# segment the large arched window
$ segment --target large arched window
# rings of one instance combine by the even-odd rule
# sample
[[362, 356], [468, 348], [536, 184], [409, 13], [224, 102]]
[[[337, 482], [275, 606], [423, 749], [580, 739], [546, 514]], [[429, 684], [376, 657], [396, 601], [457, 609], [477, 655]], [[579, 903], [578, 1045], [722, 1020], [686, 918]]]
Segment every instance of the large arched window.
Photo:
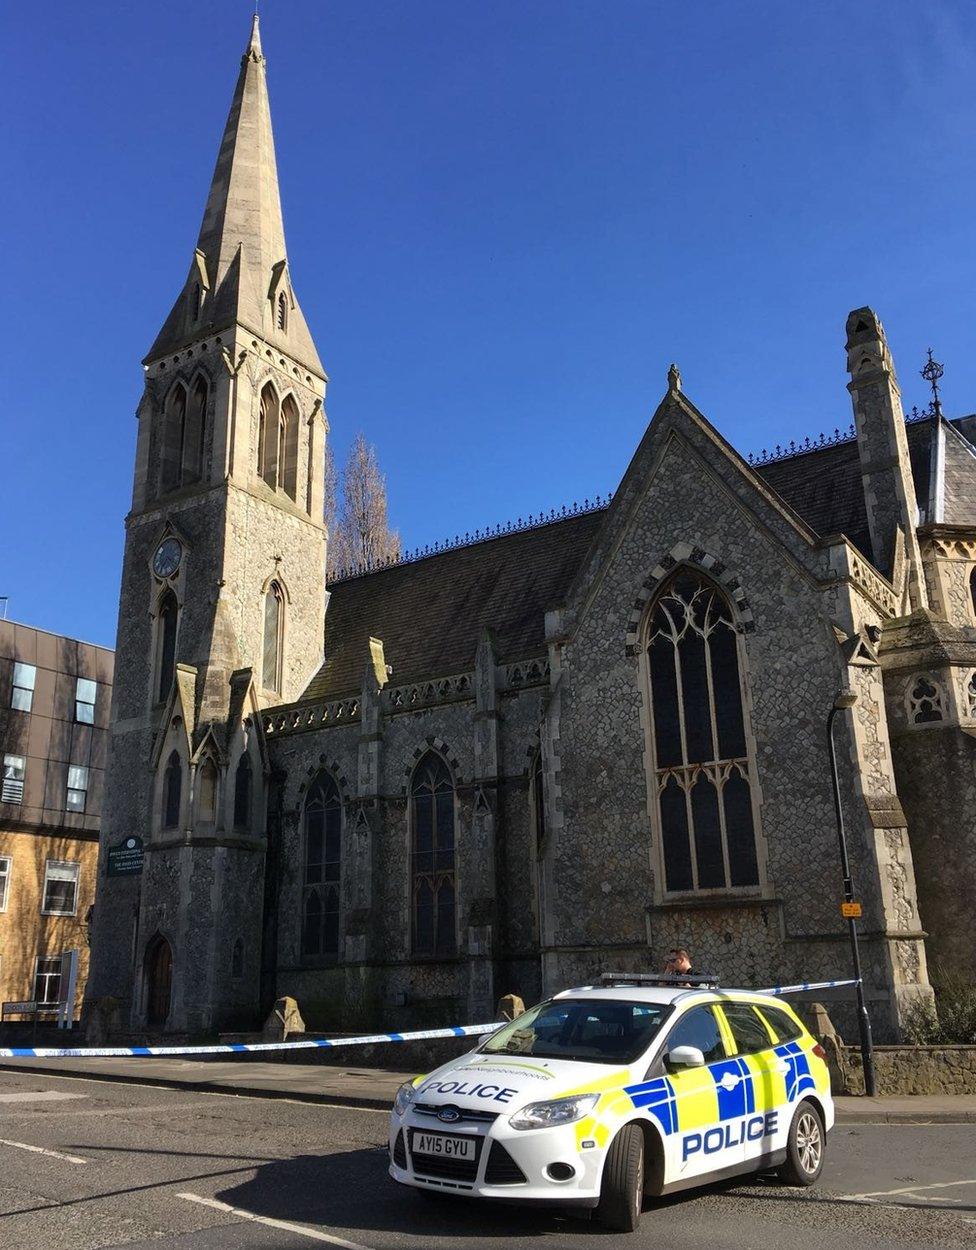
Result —
[[169, 757], [164, 775], [163, 787], [162, 824], [163, 829], [175, 829], [179, 827], [180, 821], [182, 786], [182, 768], [180, 758], [177, 752], [173, 751]]
[[279, 454], [278, 458], [279, 472], [279, 485], [292, 500], [297, 502], [299, 414], [297, 404], [293, 396], [288, 395], [281, 405]]
[[178, 383], [172, 389], [165, 403], [163, 426], [161, 477], [161, 490], [166, 491], [176, 489], [181, 483], [187, 404], [187, 392], [182, 383]]
[[269, 381], [261, 391], [258, 445], [258, 473], [272, 490], [277, 486], [280, 405], [274, 388]]
[[737, 634], [730, 604], [716, 586], [691, 569], [681, 569], [671, 578], [650, 608], [645, 636], [646, 686], [650, 699], [651, 748], [655, 819], [661, 842], [665, 888], [667, 892], [755, 887], [759, 881], [753, 802], [753, 781], [748, 754]]
[[250, 823], [251, 797], [251, 767], [249, 758], [246, 754], [241, 756], [235, 773], [234, 806], [233, 820], [234, 828], [238, 830], [247, 829]]
[[342, 812], [340, 797], [335, 781], [327, 774], [320, 774], [309, 789], [304, 808], [304, 874], [302, 918], [302, 955], [306, 958], [338, 958], [340, 937], [341, 830]]
[[174, 677], [178, 618], [178, 606], [176, 598], [172, 591], [166, 591], [160, 601], [157, 619], [157, 648], [158, 658], [157, 669], [158, 677], [156, 691], [158, 702], [164, 702], [169, 696]]
[[193, 386], [187, 404], [182, 451], [181, 485], [186, 485], [200, 480], [202, 474], [206, 408], [207, 404], [207, 384], [203, 378], [199, 376]]
[[272, 582], [265, 595], [264, 610], [264, 635], [262, 681], [264, 688], [281, 693], [281, 661], [284, 614], [284, 595], [278, 582]]
[[411, 865], [412, 891], [413, 948], [415, 953], [448, 956], [456, 953], [455, 793], [451, 775], [443, 759], [431, 751], [421, 759], [414, 772], [411, 787], [412, 860]]

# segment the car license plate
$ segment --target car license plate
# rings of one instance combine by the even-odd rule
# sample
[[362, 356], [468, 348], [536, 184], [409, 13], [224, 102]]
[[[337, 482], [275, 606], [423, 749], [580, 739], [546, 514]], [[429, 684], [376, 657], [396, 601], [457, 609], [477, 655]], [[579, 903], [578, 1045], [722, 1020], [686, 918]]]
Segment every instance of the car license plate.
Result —
[[442, 1134], [413, 1133], [412, 1152], [473, 1161], [476, 1156], [476, 1139], [470, 1136], [450, 1136]]

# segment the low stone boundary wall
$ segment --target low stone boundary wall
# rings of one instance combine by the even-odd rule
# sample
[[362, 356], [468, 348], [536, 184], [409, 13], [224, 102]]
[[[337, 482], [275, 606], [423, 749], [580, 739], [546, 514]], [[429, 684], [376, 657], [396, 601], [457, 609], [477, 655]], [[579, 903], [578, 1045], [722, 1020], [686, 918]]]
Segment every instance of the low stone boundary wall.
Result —
[[[976, 1095], [976, 1045], [942, 1046], [908, 1045], [882, 1045], [874, 1048], [874, 1062], [877, 1092], [880, 1096], [903, 1095]], [[823, 1044], [828, 1053], [832, 1087], [834, 1094], [864, 1095], [864, 1083], [860, 1047], [833, 1044], [825, 1038]]]

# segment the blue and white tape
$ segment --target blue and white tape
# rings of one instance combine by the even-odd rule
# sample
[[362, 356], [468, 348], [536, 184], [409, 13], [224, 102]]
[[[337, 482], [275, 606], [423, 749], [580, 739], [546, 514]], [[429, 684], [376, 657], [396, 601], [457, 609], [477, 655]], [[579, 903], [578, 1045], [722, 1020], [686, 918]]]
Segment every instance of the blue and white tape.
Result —
[[771, 987], [756, 992], [772, 996], [779, 996], [810, 991], [855, 986], [861, 983], [856, 979], [851, 980], [841, 980], [801, 983], [796, 985]]
[[390, 1033], [331, 1039], [306, 1039], [292, 1042], [226, 1043], [205, 1045], [68, 1048], [38, 1047], [18, 1047], [0, 1048], [0, 1058], [102, 1058], [191, 1056], [231, 1054], [355, 1046], [457, 1037], [475, 1037], [495, 1032], [504, 1022], [399, 1033]]

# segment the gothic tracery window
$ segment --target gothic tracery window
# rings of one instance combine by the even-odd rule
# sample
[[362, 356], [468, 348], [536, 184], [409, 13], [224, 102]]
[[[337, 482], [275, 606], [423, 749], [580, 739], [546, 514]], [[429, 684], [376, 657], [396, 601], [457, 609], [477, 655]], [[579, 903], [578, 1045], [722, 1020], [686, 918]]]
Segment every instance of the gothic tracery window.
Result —
[[194, 384], [188, 399], [184, 424], [184, 433], [181, 451], [181, 464], [180, 485], [186, 485], [199, 481], [202, 475], [206, 409], [208, 392], [205, 380], [200, 376]]
[[163, 417], [163, 428], [161, 464], [161, 488], [164, 492], [176, 489], [181, 483], [187, 404], [187, 391], [181, 382], [173, 387], [166, 401]]
[[163, 829], [175, 829], [179, 827], [180, 820], [182, 785], [182, 767], [179, 754], [174, 750], [169, 757], [163, 780], [163, 796], [162, 825]]
[[284, 610], [284, 597], [280, 586], [276, 581], [271, 583], [265, 595], [264, 608], [264, 635], [262, 681], [265, 689], [281, 692], [281, 662]]
[[448, 956], [456, 954], [455, 794], [453, 780], [445, 762], [439, 755], [429, 751], [418, 763], [411, 782], [412, 848], [411, 864], [413, 948], [416, 954]]
[[216, 822], [218, 790], [218, 773], [214, 761], [208, 757], [199, 767], [197, 777], [197, 819], [200, 824], [212, 825]]
[[909, 719], [912, 724], [921, 724], [939, 722], [945, 720], [945, 708], [942, 690], [938, 682], [928, 674], [920, 674], [913, 679], [909, 688]]
[[278, 462], [278, 484], [291, 499], [297, 502], [298, 444], [299, 412], [294, 396], [288, 395], [281, 405], [280, 424], [280, 436]]
[[691, 569], [681, 569], [672, 577], [652, 605], [647, 621], [644, 650], [651, 716], [651, 749], [657, 824], [661, 840], [666, 892], [755, 887], [759, 881], [753, 802], [753, 778], [746, 743], [747, 726], [742, 691], [737, 633], [730, 604], [716, 586]]
[[279, 432], [279, 405], [277, 395], [270, 381], [263, 388], [260, 394], [257, 472], [271, 488], [275, 489], [277, 484]]
[[340, 914], [342, 806], [335, 780], [327, 774], [320, 774], [309, 789], [304, 808], [304, 863], [301, 942], [302, 954], [305, 958], [338, 958], [340, 945]]

